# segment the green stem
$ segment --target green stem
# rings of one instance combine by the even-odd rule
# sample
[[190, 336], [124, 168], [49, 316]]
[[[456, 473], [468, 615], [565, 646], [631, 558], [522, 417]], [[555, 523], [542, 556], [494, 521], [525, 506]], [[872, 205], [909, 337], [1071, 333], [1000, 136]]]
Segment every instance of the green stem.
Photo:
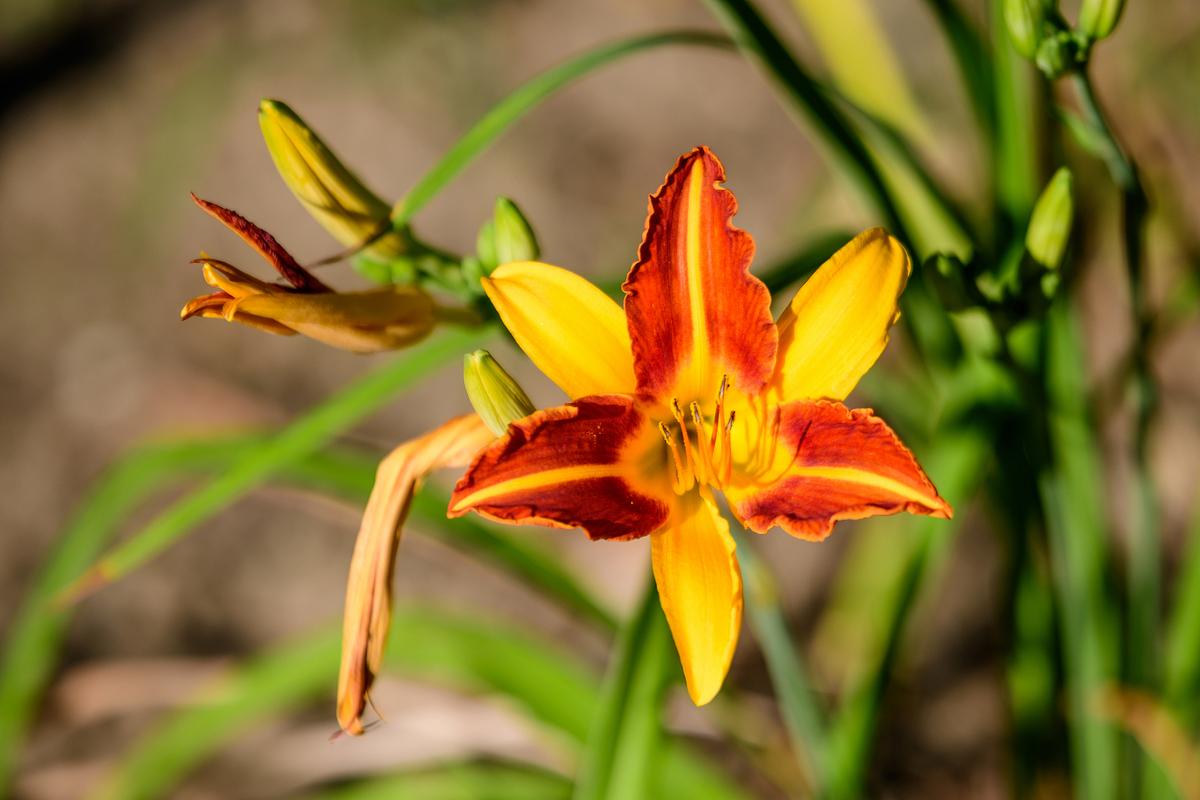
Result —
[[[1127, 570], [1129, 593], [1128, 639], [1126, 645], [1127, 679], [1131, 684], [1147, 687], [1155, 686], [1160, 668], [1161, 558], [1160, 512], [1148, 455], [1150, 429], [1157, 410], [1157, 388], [1150, 365], [1152, 314], [1146, 303], [1144, 285], [1144, 226], [1148, 202], [1136, 166], [1121, 145], [1096, 96], [1093, 85], [1086, 71], [1079, 71], [1072, 76], [1087, 121], [1105, 144], [1103, 158], [1113, 181], [1121, 193], [1121, 213], [1122, 247], [1130, 296], [1130, 313], [1132, 328], [1130, 390], [1133, 398], [1135, 423], [1133, 454], [1134, 479], [1131, 486], [1130, 549]], [[1148, 778], [1147, 791], [1153, 795], [1163, 795], [1162, 781]]]
[[1017, 53], [1009, 39], [1003, 15], [1003, 2], [990, 2], [993, 59], [994, 65], [992, 70], [995, 135], [993, 139], [992, 164], [992, 182], [996, 202], [997, 244], [1001, 248], [1012, 238], [1019, 238], [1041, 186], [1039, 165], [1037, 111], [1042, 96], [1035, 87], [1031, 66]]

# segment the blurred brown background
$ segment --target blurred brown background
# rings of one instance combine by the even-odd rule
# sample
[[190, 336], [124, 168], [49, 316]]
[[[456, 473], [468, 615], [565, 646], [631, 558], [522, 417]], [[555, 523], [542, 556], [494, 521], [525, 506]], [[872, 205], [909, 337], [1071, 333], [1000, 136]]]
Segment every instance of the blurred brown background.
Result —
[[[274, 338], [215, 321], [177, 322], [178, 307], [204, 287], [192, 259], [200, 250], [251, 267], [251, 253], [190, 204], [188, 190], [234, 208], [270, 230], [304, 262], [337, 249], [279, 181], [259, 135], [254, 109], [262, 96], [287, 100], [382, 196], [397, 198], [482, 112], [531, 75], [594, 44], [639, 31], [716, 26], [696, 1], [427, 0], [423, 2], [267, 0], [253, 2], [5, 0], [0, 10], [0, 382], [0, 548], [0, 631], [78, 498], [109, 461], [146, 438], [285, 422], [377, 363], [301, 339]], [[523, 120], [417, 218], [423, 238], [466, 252], [497, 194], [514, 197], [537, 228], [547, 259], [595, 276], [617, 277], [632, 261], [650, 193], [678, 153], [704, 142], [722, 156], [742, 205], [738, 223], [757, 237], [760, 266], [828, 228], [874, 225], [746, 62], [711, 50], [673, 48], [636, 56], [584, 80]], [[72, 626], [66, 661], [24, 761], [18, 791], [27, 798], [78, 797], [162, 708], [179, 702], [229, 659], [338, 617], [358, 510], [264, 490], [239, 503], [134, 576], [86, 601]], [[874, 785], [888, 797], [992, 797], [1005, 795], [1004, 700], [993, 595], [998, 549], [980, 512], [971, 514], [947, 573], [919, 619], [881, 737]], [[360, 741], [326, 741], [335, 724], [327, 709], [256, 732], [193, 778], [182, 797], [273, 797], [326, 777], [471, 752], [514, 753], [555, 765], [556, 753], [499, 704], [389, 680], [376, 697], [391, 721]], [[1153, 234], [1166, 216], [1200, 231], [1200, 7], [1190, 0], [1131, 1], [1124, 23], [1096, 56], [1098, 90], [1147, 175], [1160, 211], [1151, 227], [1150, 259], [1162, 294], [1190, 257]], [[963, 196], [972, 195], [984, 177], [964, 94], [921, 0], [876, 2], [933, 131], [927, 157]], [[1174, 552], [1200, 475], [1200, 375], [1195, 354], [1200, 330], [1194, 323], [1167, 343], [1157, 362], [1165, 399], [1153, 449]], [[541, 607], [516, 585], [416, 535], [405, 543], [397, 591], [463, 608], [481, 604], [558, 635], [572, 635], [572, 621]], [[1090, 192], [1088, 315], [1093, 372], [1099, 376], [1119, 358], [1124, 340], [1123, 291], [1113, 231], [1114, 192]], [[855, 524], [819, 548], [774, 536], [767, 542], [798, 631], [810, 635], [821, 597]], [[465, 407], [457, 366], [402, 397], [355, 432], [356, 438], [382, 449]], [[529, 531], [564, 551], [601, 595], [626, 608], [644, 575], [645, 548], [587, 545], [574, 535]], [[761, 663], [747, 634], [733, 675], [771, 711]], [[497, 351], [543, 404], [555, 401], [555, 391], [510, 351]], [[786, 1], [763, 4], [802, 43], [804, 33]], [[326, 273], [339, 288], [362, 282], [342, 265]], [[1082, 182], [1104, 186], [1098, 166], [1083, 160]], [[705, 731], [704, 716], [682, 708], [681, 724]], [[582, 637], [586, 657], [603, 660], [603, 643]], [[1123, 443], [1122, 425], [1113, 424], [1108, 443]]]

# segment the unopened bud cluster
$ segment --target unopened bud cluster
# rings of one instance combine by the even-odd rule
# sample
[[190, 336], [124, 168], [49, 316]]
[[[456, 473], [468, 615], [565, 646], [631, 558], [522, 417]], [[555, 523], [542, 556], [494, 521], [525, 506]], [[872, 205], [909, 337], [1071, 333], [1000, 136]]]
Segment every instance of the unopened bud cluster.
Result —
[[1084, 0], [1080, 12], [1078, 24], [1071, 28], [1059, 11], [1056, 0], [1004, 0], [1003, 13], [1010, 40], [1021, 55], [1034, 62], [1048, 78], [1054, 79], [1082, 67], [1087, 63], [1092, 45], [1113, 32], [1123, 10], [1125, 0]]

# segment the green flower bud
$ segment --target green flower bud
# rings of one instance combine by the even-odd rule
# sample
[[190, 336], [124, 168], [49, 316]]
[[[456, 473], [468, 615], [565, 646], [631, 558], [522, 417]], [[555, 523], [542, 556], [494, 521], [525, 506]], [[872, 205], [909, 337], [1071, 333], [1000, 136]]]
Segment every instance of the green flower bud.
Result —
[[486, 350], [480, 349], [464, 357], [464, 383], [468, 397], [475, 411], [497, 436], [502, 435], [510, 423], [528, 416], [536, 409], [522, 388]]
[[1041, 41], [1045, 14], [1043, 0], [1004, 0], [1003, 14], [1009, 36], [1016, 50], [1026, 58], [1033, 59], [1037, 53]]
[[479, 261], [487, 274], [501, 264], [516, 261], [537, 260], [540, 255], [540, 248], [533, 230], [519, 208], [511, 200], [501, 197], [496, 202], [493, 217], [482, 225], [478, 234], [476, 247]]
[[519, 261], [537, 260], [540, 255], [540, 248], [532, 228], [516, 204], [506, 198], [499, 198], [496, 203], [494, 213], [494, 241], [497, 264]]
[[1061, 263], [1069, 239], [1073, 221], [1073, 176], [1068, 168], [1061, 166], [1053, 176], [1038, 199], [1033, 210], [1025, 238], [1026, 250], [1037, 263], [1049, 270], [1057, 270]]
[[[284, 182], [310, 214], [343, 246], [355, 247], [378, 234], [389, 218], [391, 208], [359, 180], [291, 108], [279, 101], [267, 99], [261, 102], [259, 112], [260, 126], [269, 152]], [[407, 252], [407, 240], [397, 231], [376, 240], [365, 252], [385, 261]]]
[[1125, 0], [1083, 0], [1080, 12], [1078, 30], [1093, 41], [1108, 37], [1113, 31], [1119, 21], [1125, 5]]

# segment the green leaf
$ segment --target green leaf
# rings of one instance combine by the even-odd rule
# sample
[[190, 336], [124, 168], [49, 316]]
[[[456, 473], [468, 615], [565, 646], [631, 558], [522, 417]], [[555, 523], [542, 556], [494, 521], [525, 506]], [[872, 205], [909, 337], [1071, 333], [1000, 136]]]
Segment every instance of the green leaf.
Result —
[[651, 579], [636, 611], [620, 633], [586, 745], [573, 800], [617, 800], [654, 796], [651, 790], [661, 737], [661, 709], [672, 657], [669, 632], [661, 610], [655, 585]]
[[740, 48], [760, 63], [781, 93], [788, 106], [806, 122], [838, 166], [882, 217], [885, 224], [902, 240], [911, 241], [895, 202], [866, 145], [844, 114], [826, 97], [819, 84], [797, 60], [750, 0], [706, 0], [706, 3]]
[[[829, 797], [847, 800], [863, 796], [865, 779], [870, 762], [871, 747], [891, 671], [900, 650], [905, 624], [928, 576], [936, 572], [964, 515], [966, 505], [982, 481], [985, 467], [991, 455], [991, 443], [985, 430], [971, 429], [960, 431], [940, 431], [921, 455], [922, 462], [941, 494], [955, 507], [956, 519], [949, 522], [921, 516], [882, 522], [890, 527], [904, 527], [906, 532], [888, 531], [888, 559], [899, 562], [898, 568], [888, 567], [892, 576], [887, 585], [875, 588], [876, 595], [858, 601], [870, 605], [862, 613], [862, 624], [875, 628], [876, 640], [871, 661], [858, 682], [849, 690], [830, 727]], [[839, 580], [859, 578], [848, 566]]]
[[[333, 693], [340, 655], [340, 631], [332, 626], [256, 657], [208, 689], [200, 703], [176, 711], [128, 752], [98, 797], [131, 800], [164, 796], [215, 750], [254, 723]], [[499, 622], [463, 618], [423, 607], [397, 608], [390, 633], [391, 640], [406, 646], [389, 648], [386, 663], [405, 675], [425, 677], [471, 691], [503, 694], [517, 701], [533, 717], [576, 737], [587, 727], [590, 709], [587, 701], [594, 689], [594, 681], [583, 667], [555, 651], [552, 646]], [[331, 707], [330, 726], [335, 729]]]
[[239, 460], [203, 486], [173, 504], [126, 542], [97, 563], [69, 593], [84, 593], [121, 578], [158, 554], [196, 526], [268, 479], [281, 468], [321, 448], [337, 435], [394, 398], [396, 394], [448, 361], [477, 346], [495, 333], [491, 327], [470, 330], [450, 330], [398, 357], [390, 364], [367, 375], [316, 407]]
[[1047, 403], [1052, 465], [1039, 481], [1046, 516], [1053, 580], [1058, 601], [1077, 797], [1095, 800], [1116, 797], [1118, 744], [1115, 728], [1091, 714], [1096, 693], [1116, 680], [1116, 620], [1105, 578], [1107, 567], [1107, 533], [1102, 515], [1104, 499], [1098, 449], [1088, 409], [1083, 353], [1074, 313], [1067, 300], [1062, 298], [1050, 308], [1045, 329]]
[[961, 76], [979, 129], [984, 136], [990, 140], [993, 135], [994, 106], [992, 78], [993, 66], [989, 48], [973, 24], [963, 12], [957, 0], [925, 0], [947, 40]]
[[1176, 596], [1168, 624], [1164, 664], [1165, 680], [1165, 697], [1167, 706], [1176, 712], [1189, 730], [1194, 730], [1200, 717], [1200, 491], [1198, 494], [1187, 536], [1186, 554], [1176, 581]]
[[231, 439], [217, 438], [201, 442], [191, 441], [147, 445], [135, 450], [105, 472], [80, 505], [40, 571], [11, 624], [0, 666], [0, 796], [11, 780], [16, 755], [48, 682], [54, 674], [71, 610], [57, 607], [52, 601], [101, 552], [125, 517], [148, 495], [178, 478], [183, 472], [199, 468], [217, 468], [260, 447], [265, 437], [242, 436]]
[[484, 116], [431, 168], [392, 209], [393, 227], [402, 227], [475, 158], [479, 155], [514, 123], [548, 97], [565, 86], [599, 68], [629, 55], [664, 45], [695, 45], [723, 48], [731, 46], [729, 40], [717, 34], [699, 31], [676, 31], [633, 37], [594, 49], [543, 72], [511, 93]]
[[822, 0], [792, 0], [792, 5], [804, 22], [806, 31], [815, 44], [834, 84], [857, 105], [909, 136], [922, 141], [929, 141], [930, 132], [897, 56], [874, 4], [866, 0], [843, 0], [833, 3]]
[[796, 757], [809, 781], [811, 796], [822, 797], [828, 770], [828, 744], [822, 711], [809, 684], [806, 670], [788, 630], [788, 624], [779, 605], [776, 583], [768, 568], [760, 562], [752, 541], [739, 525], [730, 525], [737, 544], [737, 555], [743, 577], [746, 611], [752, 628], [761, 648], [779, 708]]
[[[447, 519], [449, 495], [428, 483], [412, 499], [409, 518], [422, 523], [419, 528], [421, 532], [439, 539], [470, 557], [487, 561], [503, 569], [543, 595], [608, 631], [617, 629], [615, 619], [559, 560], [520, 532], [481, 522], [475, 517], [465, 517], [454, 520]], [[365, 504], [373, 483], [378, 457], [374, 454], [340, 448], [316, 453], [290, 466], [277, 477], [290, 483], [341, 497], [357, 504]]]
[[571, 783], [562, 776], [528, 765], [498, 762], [461, 762], [439, 765], [428, 769], [414, 770], [392, 775], [376, 776], [351, 782], [345, 785], [304, 796], [311, 800], [567, 800], [571, 792]]
[[[390, 648], [385, 662], [389, 670], [470, 692], [502, 694], [535, 719], [564, 734], [567, 742], [582, 741], [596, 709], [600, 686], [587, 668], [557, 646], [499, 621], [465, 617], [423, 607], [396, 608], [390, 634], [391, 641], [405, 645]], [[259, 722], [326, 697], [333, 729], [332, 700], [339, 660], [340, 631], [331, 627], [281, 646], [240, 666], [204, 694], [204, 701], [173, 712], [129, 751], [96, 797], [135, 800], [165, 796], [216, 751]], [[722, 776], [705, 766], [675, 741], [663, 748], [653, 774], [661, 783], [644, 796], [668, 796], [678, 790], [682, 796], [722, 799], [742, 796]]]

